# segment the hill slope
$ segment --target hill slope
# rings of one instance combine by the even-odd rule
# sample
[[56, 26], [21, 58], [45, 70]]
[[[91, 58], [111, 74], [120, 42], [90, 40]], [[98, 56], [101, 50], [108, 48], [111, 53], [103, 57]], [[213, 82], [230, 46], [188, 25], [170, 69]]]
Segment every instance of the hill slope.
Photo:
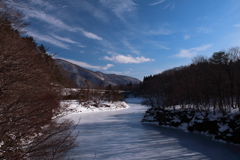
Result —
[[75, 81], [78, 87], [87, 87], [87, 82], [90, 86], [91, 87], [104, 86], [111, 85], [113, 86], [123, 84], [127, 84], [131, 82], [133, 84], [137, 84], [141, 81], [135, 78], [121, 75], [111, 74], [105, 74], [101, 72], [97, 71], [92, 71], [81, 67], [65, 60], [59, 59], [55, 59], [56, 63], [63, 67], [63, 69], [67, 71], [72, 79]]

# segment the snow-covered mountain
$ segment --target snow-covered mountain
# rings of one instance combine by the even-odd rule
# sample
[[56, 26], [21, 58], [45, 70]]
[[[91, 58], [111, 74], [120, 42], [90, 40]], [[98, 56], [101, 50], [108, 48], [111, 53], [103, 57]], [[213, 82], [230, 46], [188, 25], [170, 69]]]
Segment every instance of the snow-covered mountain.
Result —
[[92, 71], [81, 67], [77, 65], [72, 63], [65, 60], [59, 59], [55, 59], [56, 63], [63, 67], [63, 69], [67, 71], [72, 79], [75, 81], [78, 87], [87, 87], [88, 84], [92, 87], [104, 86], [111, 85], [113, 86], [123, 84], [129, 84], [130, 82], [133, 84], [137, 84], [141, 81], [135, 78], [121, 75], [111, 74], [105, 74], [101, 72], [97, 71]]

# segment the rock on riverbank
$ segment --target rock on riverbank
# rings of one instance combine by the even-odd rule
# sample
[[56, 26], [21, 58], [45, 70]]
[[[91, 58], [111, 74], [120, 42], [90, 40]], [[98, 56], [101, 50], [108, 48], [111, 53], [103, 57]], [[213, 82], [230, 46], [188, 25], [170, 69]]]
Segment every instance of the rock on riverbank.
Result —
[[176, 109], [178, 110], [162, 110], [149, 108], [146, 112], [143, 118], [142, 122], [157, 122], [161, 126], [178, 128], [184, 130], [188, 132], [193, 132], [200, 133], [205, 135], [210, 136], [214, 139], [233, 143], [240, 144], [240, 112], [236, 109], [231, 110], [231, 112], [225, 115], [218, 109], [215, 113], [212, 111], [201, 111], [203, 112], [187, 109], [189, 110]]

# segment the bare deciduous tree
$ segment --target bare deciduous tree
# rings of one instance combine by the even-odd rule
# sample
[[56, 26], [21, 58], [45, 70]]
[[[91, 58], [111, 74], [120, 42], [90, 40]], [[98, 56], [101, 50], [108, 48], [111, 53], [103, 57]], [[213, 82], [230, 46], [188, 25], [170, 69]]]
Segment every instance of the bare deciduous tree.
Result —
[[[18, 31], [12, 27], [12, 23], [5, 15], [0, 17], [0, 100], [0, 159], [23, 159], [27, 158], [34, 159], [58, 159], [66, 154], [67, 151], [75, 146], [75, 137], [71, 134], [74, 129], [74, 126], [72, 122], [67, 120], [61, 122], [58, 118], [61, 113], [67, 109], [63, 106], [60, 106], [61, 94], [62, 88], [57, 79], [58, 71], [57, 67], [54, 63], [52, 57], [46, 54], [42, 47], [37, 47], [37, 45], [32, 37], [21, 37]], [[0, 1], [4, 3], [9, 1]]]

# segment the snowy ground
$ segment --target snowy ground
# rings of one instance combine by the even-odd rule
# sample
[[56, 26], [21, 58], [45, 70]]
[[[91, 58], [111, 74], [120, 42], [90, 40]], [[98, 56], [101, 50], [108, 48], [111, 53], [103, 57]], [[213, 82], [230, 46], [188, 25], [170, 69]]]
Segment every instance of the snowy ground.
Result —
[[103, 101], [99, 103], [91, 101], [85, 102], [80, 102], [77, 100], [66, 100], [61, 102], [61, 105], [68, 105], [70, 110], [68, 114], [86, 113], [95, 112], [109, 111], [113, 111], [125, 109], [129, 107], [125, 102], [121, 101], [114, 102], [110, 103], [111, 102], [105, 102]]

